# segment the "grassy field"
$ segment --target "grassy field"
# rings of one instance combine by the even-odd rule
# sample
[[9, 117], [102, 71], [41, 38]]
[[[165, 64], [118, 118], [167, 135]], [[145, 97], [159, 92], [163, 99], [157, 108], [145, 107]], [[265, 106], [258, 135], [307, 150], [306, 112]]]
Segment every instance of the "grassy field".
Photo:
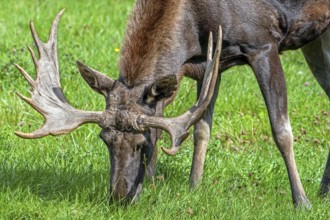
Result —
[[[330, 217], [329, 206], [329, 197], [322, 200], [317, 196], [320, 182], [329, 149], [330, 137], [329, 101], [312, 76], [300, 52], [288, 52], [281, 57], [286, 74], [289, 99], [289, 109], [295, 140], [295, 150], [297, 163], [305, 190], [313, 205], [312, 211], [297, 211], [293, 209], [289, 184], [283, 160], [272, 140], [265, 106], [253, 74], [248, 67], [235, 67], [224, 73], [215, 115], [213, 133], [208, 152], [203, 183], [191, 192], [188, 182], [192, 153], [192, 135], [185, 141], [179, 154], [173, 158], [160, 153], [157, 165], [157, 174], [154, 182], [146, 180], [144, 186], [143, 193], [138, 203], [125, 207], [115, 204], [109, 206], [107, 202], [109, 178], [109, 160], [107, 148], [98, 137], [99, 127], [95, 125], [88, 125], [80, 128], [68, 135], [31, 140], [20, 139], [13, 134], [14, 130], [29, 131], [42, 125], [42, 117], [15, 95], [16, 90], [27, 95], [28, 84], [14, 67], [13, 63], [18, 63], [34, 76], [34, 66], [25, 45], [34, 45], [29, 30], [29, 20], [33, 18], [37, 29], [42, 39], [46, 39], [52, 19], [60, 9], [67, 8], [59, 26], [59, 60], [61, 68], [61, 80], [65, 95], [74, 107], [90, 110], [103, 110], [105, 105], [102, 97], [95, 95], [79, 75], [74, 62], [79, 59], [114, 78], [118, 76], [117, 66], [118, 54], [124, 32], [127, 17], [133, 4], [133, 0], [58, 1], [42, 0], [7, 1], [0, 0], [0, 140], [0, 219], [203, 219], [326, 219]], [[174, 103], [166, 109], [166, 115], [176, 115], [186, 110], [194, 101], [195, 91], [195, 83], [185, 78], [180, 87], [180, 91]], [[170, 146], [170, 140], [165, 134], [159, 142], [159, 146]]]

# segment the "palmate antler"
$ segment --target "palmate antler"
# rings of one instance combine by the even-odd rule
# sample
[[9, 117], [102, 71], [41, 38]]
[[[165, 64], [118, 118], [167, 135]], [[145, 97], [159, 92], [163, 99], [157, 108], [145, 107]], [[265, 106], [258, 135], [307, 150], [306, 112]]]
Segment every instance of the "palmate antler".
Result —
[[140, 116], [137, 121], [137, 124], [142, 127], [151, 127], [158, 128], [162, 129], [166, 131], [170, 134], [172, 141], [172, 148], [169, 150], [162, 147], [162, 150], [167, 154], [172, 156], [177, 153], [181, 144], [189, 135], [188, 130], [191, 126], [195, 124], [201, 119], [204, 114], [206, 109], [209, 104], [212, 97], [214, 91], [218, 73], [221, 52], [222, 46], [222, 30], [220, 25], [218, 35], [216, 51], [212, 60], [213, 44], [213, 40], [212, 33], [210, 33], [208, 45], [207, 63], [206, 70], [204, 76], [202, 88], [198, 99], [195, 105], [186, 112], [178, 117], [172, 118], [153, 117], [147, 116]]
[[17, 93], [18, 96], [29, 104], [44, 117], [45, 121], [41, 128], [31, 133], [14, 132], [17, 135], [24, 138], [37, 138], [49, 135], [56, 135], [68, 133], [84, 123], [102, 123], [103, 119], [103, 112], [96, 112], [84, 111], [73, 108], [64, 97], [60, 83], [58, 59], [57, 54], [57, 29], [60, 18], [64, 11], [64, 9], [58, 13], [51, 28], [48, 41], [45, 43], [40, 40], [36, 32], [32, 20], [30, 23], [30, 27], [34, 41], [37, 47], [40, 57], [38, 61], [32, 49], [29, 46], [29, 50], [33, 59], [37, 75], [37, 79], [33, 80], [23, 68], [16, 64], [16, 66], [31, 86], [32, 88], [31, 99]]
[[[64, 95], [60, 84], [59, 71], [57, 52], [57, 29], [60, 18], [64, 10], [62, 10], [56, 17], [51, 28], [48, 41], [45, 43], [40, 40], [36, 32], [32, 20], [30, 23], [31, 32], [41, 58], [37, 59], [32, 49], [28, 47], [35, 65], [37, 75], [37, 79], [33, 80], [23, 68], [16, 64], [16, 66], [31, 86], [32, 88], [31, 99], [17, 93], [19, 97], [28, 103], [44, 117], [45, 121], [41, 128], [31, 133], [14, 132], [17, 135], [24, 138], [38, 138], [50, 135], [58, 135], [68, 133], [83, 124], [88, 123], [95, 123], [104, 128], [116, 129], [116, 112], [121, 110], [111, 108], [104, 112], [84, 111], [76, 109], [69, 104]], [[221, 26], [219, 29], [217, 47], [212, 60], [213, 45], [212, 32], [210, 35], [208, 46], [207, 66], [200, 95], [195, 105], [188, 111], [180, 116], [173, 118], [156, 117], [144, 115], [136, 115], [132, 112], [127, 113], [130, 117], [131, 121], [126, 122], [137, 131], [143, 132], [149, 128], [159, 128], [165, 130], [171, 135], [172, 143], [172, 148], [169, 150], [162, 148], [164, 152], [170, 155], [176, 154], [180, 145], [188, 135], [188, 129], [201, 119], [212, 97], [217, 77], [220, 59], [222, 38]], [[77, 64], [81, 69], [83, 64]]]

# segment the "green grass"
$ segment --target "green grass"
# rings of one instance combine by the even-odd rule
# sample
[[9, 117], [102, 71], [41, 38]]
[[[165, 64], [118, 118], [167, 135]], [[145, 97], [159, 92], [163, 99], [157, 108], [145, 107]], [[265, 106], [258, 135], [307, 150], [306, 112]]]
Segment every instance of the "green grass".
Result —
[[[0, 125], [2, 129], [0, 133], [0, 219], [190, 219], [326, 219], [330, 217], [329, 208], [329, 197], [323, 200], [317, 197], [320, 182], [329, 148], [330, 111], [328, 99], [313, 78], [300, 52], [288, 52], [282, 58], [287, 80], [290, 116], [295, 137], [295, 154], [303, 185], [313, 205], [312, 211], [295, 211], [291, 202], [291, 195], [284, 163], [272, 140], [265, 105], [253, 74], [248, 67], [235, 67], [223, 74], [222, 83], [215, 113], [213, 133], [208, 152], [203, 182], [196, 190], [190, 191], [188, 181], [193, 147], [192, 136], [185, 141], [179, 154], [173, 158], [160, 153], [157, 165], [157, 177], [154, 182], [145, 181], [143, 193], [138, 203], [125, 207], [116, 204], [109, 206], [107, 202], [109, 178], [109, 159], [106, 147], [98, 137], [100, 129], [95, 125], [87, 125], [67, 135], [33, 140], [20, 139], [13, 134], [14, 130], [26, 131], [33, 130], [42, 124], [42, 117], [15, 95], [16, 90], [26, 95], [29, 87], [12, 63], [18, 63], [34, 76], [34, 68], [25, 45], [33, 45], [28, 24], [31, 17], [42, 39], [46, 39], [52, 19], [60, 9], [67, 8], [59, 26], [59, 58], [62, 84], [66, 96], [75, 107], [91, 110], [103, 110], [105, 104], [103, 98], [97, 95], [84, 83], [75, 66], [75, 61], [79, 59], [114, 78], [118, 76], [117, 64], [118, 54], [115, 49], [120, 47], [128, 14], [134, 1], [111, 0], [79, 1], [10, 1], [0, 0]], [[186, 110], [196, 100], [193, 95], [186, 96], [187, 92], [195, 94], [195, 84], [190, 80], [185, 79], [181, 84], [179, 93], [175, 101], [166, 111], [166, 115], [176, 115]], [[170, 146], [170, 141], [168, 136], [164, 135], [158, 146]], [[303, 86], [307, 81], [310, 86]]]

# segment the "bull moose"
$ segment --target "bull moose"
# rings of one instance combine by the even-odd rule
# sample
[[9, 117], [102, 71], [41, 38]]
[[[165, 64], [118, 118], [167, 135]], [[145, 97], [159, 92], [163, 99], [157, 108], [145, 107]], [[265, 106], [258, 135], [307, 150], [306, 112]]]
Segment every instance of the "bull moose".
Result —
[[[235, 0], [231, 1], [219, 0], [136, 0], [135, 6], [129, 19], [121, 51], [119, 65], [119, 78], [114, 80], [78, 61], [77, 66], [82, 76], [92, 89], [104, 96], [106, 100], [106, 108], [104, 112], [92, 112], [75, 109], [67, 101], [61, 89], [57, 53], [57, 27], [63, 11], [58, 14], [52, 25], [48, 42], [44, 43], [39, 38], [31, 21], [30, 25], [32, 34], [40, 56], [39, 60], [29, 48], [37, 71], [37, 79], [33, 80], [20, 66], [16, 65], [33, 89], [32, 99], [17, 94], [45, 117], [45, 123], [39, 130], [29, 133], [15, 132], [19, 136], [25, 138], [36, 138], [67, 133], [85, 123], [97, 123], [102, 129], [100, 136], [109, 149], [111, 167], [110, 174], [110, 196], [116, 200], [132, 201], [141, 193], [144, 174], [154, 175], [156, 152], [156, 143], [162, 130], [170, 133], [172, 141], [172, 149], [161, 148], [169, 155], [175, 155], [181, 143], [188, 135], [188, 129], [194, 124], [194, 149], [190, 180], [193, 187], [201, 180], [207, 146], [210, 138], [213, 112], [222, 72], [233, 66], [247, 64], [253, 70], [266, 104], [274, 140], [285, 162], [291, 187], [294, 206], [310, 208], [311, 204], [304, 191], [296, 166], [293, 150], [293, 137], [287, 110], [287, 94], [285, 80], [279, 56], [282, 51], [302, 48], [303, 53], [315, 77], [330, 98], [330, 42], [330, 29], [330, 0]], [[186, 113], [175, 118], [163, 118], [163, 109], [175, 96], [177, 88], [184, 75], [197, 81], [198, 101]], [[330, 174], [330, 153], [321, 184], [320, 194], [325, 195], [329, 192]], [[210, 32], [214, 33], [216, 41], [209, 35]]]

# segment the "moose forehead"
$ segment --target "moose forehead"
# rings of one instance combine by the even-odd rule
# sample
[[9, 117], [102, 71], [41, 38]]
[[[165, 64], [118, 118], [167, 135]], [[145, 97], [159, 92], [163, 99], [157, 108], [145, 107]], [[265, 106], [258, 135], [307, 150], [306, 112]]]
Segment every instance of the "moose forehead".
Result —
[[[145, 91], [146, 87], [142, 85], [140, 86], [128, 87], [123, 83], [118, 80], [119, 81], [115, 81], [113, 88], [111, 90], [108, 95], [106, 99], [107, 103], [106, 109], [113, 108], [122, 110], [126, 110], [130, 109], [132, 110], [139, 107], [143, 105], [143, 98]], [[143, 109], [142, 107], [141, 110]]]
[[128, 87], [124, 84], [119, 81], [116, 81], [112, 89], [109, 93], [106, 99], [106, 107], [105, 116], [108, 123], [108, 128], [113, 129], [117, 131], [128, 132], [134, 132], [134, 123], [137, 117], [142, 114], [151, 115], [155, 115], [155, 110], [149, 106], [143, 101], [145, 94], [146, 87], [142, 85], [133, 87], [132, 88]]

